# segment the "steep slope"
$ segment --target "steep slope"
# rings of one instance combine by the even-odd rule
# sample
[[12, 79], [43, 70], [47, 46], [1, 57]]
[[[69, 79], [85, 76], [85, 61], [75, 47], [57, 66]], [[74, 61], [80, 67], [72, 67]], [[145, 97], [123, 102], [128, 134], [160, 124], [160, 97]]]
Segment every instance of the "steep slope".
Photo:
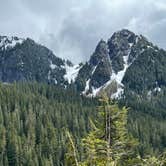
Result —
[[95, 118], [97, 113], [96, 108], [98, 102], [96, 99], [90, 100], [82, 96], [70, 89], [64, 89], [56, 85], [56, 86], [40, 83], [25, 83], [17, 83], [9, 85], [0, 83], [0, 143], [1, 155], [0, 160], [1, 166], [16, 166], [20, 165], [35, 166], [56, 166], [65, 165], [64, 162], [65, 152], [68, 145], [67, 142], [68, 138], [65, 132], [67, 128], [77, 140], [79, 146], [81, 142], [81, 138], [85, 136], [90, 131], [90, 125], [89, 118]]
[[125, 29], [122, 30], [114, 33], [108, 41], [101, 40], [98, 44], [93, 54], [91, 55], [90, 60], [83, 65], [73, 65], [70, 61], [59, 58], [54, 55], [52, 51], [45, 47], [28, 38], [26, 39], [15, 37], [0, 36], [0, 81], [4, 82], [25, 81], [32, 81], [43, 82], [65, 86], [73, 84], [80, 93], [89, 96], [95, 96], [105, 92], [112, 98], [122, 98], [127, 91], [139, 95], [145, 93], [148, 99], [153, 93], [161, 91], [166, 85], [166, 52], [163, 50], [155, 46], [144, 37], [141, 35], [137, 35], [130, 31]]
[[[123, 30], [116, 33], [114, 33], [112, 37], [106, 42], [102, 40], [99, 42], [94, 53], [92, 55], [89, 61], [83, 66], [79, 72], [76, 82], [78, 89], [82, 91], [82, 93], [91, 96], [95, 96], [100, 93], [106, 89], [107, 92], [110, 91], [109, 94], [114, 94], [115, 97], [119, 95], [122, 91], [122, 80], [124, 76], [126, 71], [130, 64], [129, 62], [129, 58], [132, 46], [136, 43], [137, 36], [133, 33], [127, 30]], [[110, 87], [111, 84], [111, 89]], [[109, 91], [108, 89], [109, 86]]]
[[41, 45], [36, 43], [32, 40], [28, 38], [26, 39], [22, 39], [15, 37], [0, 36], [0, 80], [3, 82], [26, 81], [34, 81], [50, 83], [55, 84], [67, 84], [67, 81], [71, 82], [76, 77], [76, 73], [73, 77], [73, 73], [78, 72], [78, 67], [73, 66], [71, 62], [63, 60], [55, 56], [52, 51]]
[[125, 86], [138, 93], [145, 90], [152, 90], [159, 87], [164, 86], [166, 86], [166, 51], [160, 49], [156, 46], [149, 42], [144, 38], [141, 38], [137, 43], [132, 49], [132, 51], [130, 57], [135, 57], [134, 61], [133, 62], [126, 73], [124, 78], [123, 80], [123, 84], [124, 82]]
[[113, 34], [111, 38], [106, 42], [102, 40], [100, 41], [90, 59], [80, 70], [76, 79], [77, 89], [83, 93], [89, 96], [94, 96], [99, 95], [104, 92], [108, 93], [109, 96], [113, 98], [121, 98], [123, 95], [126, 88], [137, 93], [144, 90], [153, 91], [161, 91], [160, 86], [165, 86], [166, 58], [166, 52], [149, 42], [144, 36], [140, 35], [139, 36], [128, 30], [124, 29]]
[[95, 51], [92, 55], [90, 59], [80, 70], [76, 79], [77, 90], [82, 91], [82, 93], [87, 95], [90, 94], [97, 95], [95, 94], [99, 91], [100, 87], [108, 81], [110, 80], [111, 73], [112, 73], [110, 60], [109, 58], [109, 54], [107, 46], [107, 44], [105, 41], [101, 40], [98, 44]]
[[[84, 98], [81, 94], [74, 97], [73, 92], [77, 89], [79, 93], [90, 97], [100, 95], [105, 92], [112, 98], [118, 99], [119, 105], [130, 107], [129, 116], [128, 115], [129, 122], [128, 127], [130, 132], [139, 139], [141, 145], [138, 149], [143, 156], [148, 151], [153, 153], [155, 149], [157, 153], [166, 148], [166, 131], [165, 127], [166, 121], [166, 59], [166, 51], [155, 46], [144, 37], [137, 35], [127, 30], [122, 30], [115, 33], [107, 42], [102, 40], [98, 44], [89, 61], [83, 65], [74, 65], [70, 62], [57, 57], [47, 48], [36, 43], [30, 39], [22, 39], [15, 37], [10, 38], [5, 36], [0, 36], [0, 81], [6, 82], [23, 81], [25, 82], [8, 85], [1, 85], [1, 108], [4, 112], [5, 124], [10, 125], [9, 121], [13, 122], [17, 127], [17, 121], [22, 118], [20, 125], [23, 121], [27, 125], [26, 117], [28, 119], [31, 130], [36, 125], [32, 125], [31, 120], [38, 120], [33, 116], [40, 117], [38, 113], [42, 114], [41, 126], [37, 121], [36, 128], [40, 130], [42, 125], [45, 126], [44, 133], [37, 131], [36, 138], [41, 133], [42, 137], [45, 141], [44, 144], [50, 142], [44, 138], [45, 132], [50, 136], [49, 129], [44, 125], [51, 119], [53, 127], [57, 128], [56, 133], [61, 136], [57, 138], [59, 144], [57, 152], [57, 158], [55, 162], [63, 160], [64, 153], [66, 145], [62, 131], [63, 127], [69, 127], [73, 132], [75, 137], [79, 137], [87, 131], [89, 131], [89, 116], [96, 117], [95, 108], [98, 102], [90, 103], [94, 100]], [[34, 81], [52, 84], [57, 84], [57, 86], [53, 86], [45, 84], [31, 83], [24, 83], [27, 81]], [[18, 112], [21, 112], [20, 117], [13, 121], [13, 117], [17, 117]], [[24, 131], [22, 129], [16, 134], [20, 140], [20, 131]], [[62, 87], [62, 90], [59, 85], [66, 87], [66, 92]], [[49, 139], [55, 141], [54, 137], [49, 137]], [[40, 155], [39, 148], [35, 151]], [[47, 146], [52, 148], [52, 142]], [[8, 120], [6, 113], [10, 115]], [[61, 140], [63, 142], [63, 146], [60, 145]], [[27, 135], [28, 139], [33, 137]], [[25, 114], [23, 117], [22, 110]], [[23, 135], [23, 143], [25, 138]], [[44, 146], [43, 153], [45, 154]], [[67, 86], [70, 84], [69, 89]]]

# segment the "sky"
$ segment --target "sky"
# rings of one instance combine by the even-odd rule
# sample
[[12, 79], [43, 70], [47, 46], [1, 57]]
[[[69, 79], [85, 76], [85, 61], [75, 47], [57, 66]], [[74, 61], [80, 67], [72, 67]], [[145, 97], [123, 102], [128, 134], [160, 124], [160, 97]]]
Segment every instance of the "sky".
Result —
[[108, 40], [114, 32], [126, 28], [137, 34], [141, 34], [147, 37], [151, 41], [161, 47], [166, 49], [166, 0], [0, 0], [0, 35], [15, 36], [26, 38], [29, 37], [53, 50], [56, 56], [70, 60], [75, 63], [78, 63], [82, 61], [87, 61], [95, 48], [100, 39]]

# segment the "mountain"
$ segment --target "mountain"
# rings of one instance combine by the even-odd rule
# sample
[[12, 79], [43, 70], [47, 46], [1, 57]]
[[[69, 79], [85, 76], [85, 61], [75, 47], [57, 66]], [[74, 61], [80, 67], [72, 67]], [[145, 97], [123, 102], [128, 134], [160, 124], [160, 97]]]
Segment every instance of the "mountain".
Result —
[[165, 139], [166, 141], [166, 128], [165, 130], [166, 119], [166, 51], [159, 48], [152, 43], [145, 37], [141, 35], [137, 35], [130, 31], [125, 29], [122, 30], [114, 33], [111, 38], [106, 41], [101, 40], [97, 46], [89, 61], [83, 65], [79, 72], [75, 82], [78, 91], [84, 95], [90, 97], [95, 96], [99, 96], [105, 93], [119, 104], [120, 106], [129, 108], [128, 119], [128, 131], [141, 142], [138, 150], [142, 156], [151, 151], [153, 153], [158, 153], [164, 150], [166, 146]]
[[112, 35], [112, 36], [107, 42], [102, 40], [99, 42], [96, 48], [90, 59], [80, 70], [76, 79], [76, 84], [78, 89], [84, 94], [89, 96], [93, 96], [100, 95], [104, 91], [108, 93], [112, 98], [121, 98], [123, 95], [126, 89], [139, 94], [146, 90], [149, 93], [153, 92], [160, 91], [162, 86], [166, 86], [165, 82], [166, 78], [166, 51], [157, 47], [147, 40], [144, 36], [135, 34], [128, 30], [124, 29], [117, 32]]
[[[100, 40], [94, 52], [86, 63], [78, 65], [74, 65], [68, 60], [64, 60], [56, 56], [52, 51], [29, 38], [25, 39], [14, 37], [0, 36], [0, 81], [6, 84], [0, 83], [0, 159], [0, 165], [19, 165], [20, 163], [24, 165], [65, 165], [66, 152], [69, 148], [69, 159], [71, 159], [70, 146], [68, 134], [71, 135], [71, 142], [76, 144], [79, 158], [85, 158], [84, 151], [82, 147], [82, 138], [87, 136], [89, 145], [100, 149], [101, 145], [105, 147], [105, 143], [100, 141], [106, 138], [100, 135], [104, 132], [97, 129], [99, 124], [105, 124], [98, 114], [105, 115], [105, 122], [108, 122], [107, 118], [111, 118], [109, 125], [113, 126], [112, 132], [116, 134], [116, 130], [124, 139], [124, 134], [120, 132], [125, 129], [120, 124], [126, 125], [128, 133], [139, 140], [139, 145], [136, 150], [141, 158], [151, 155], [160, 155], [166, 149], [166, 80], [166, 51], [159, 48], [150, 42], [144, 36], [135, 34], [128, 30], [124, 29], [116, 32], [106, 41]], [[98, 98], [93, 98], [93, 96], [99, 96], [103, 93], [107, 93], [113, 100], [110, 100], [110, 104], [114, 103], [114, 99], [119, 99], [115, 101], [126, 113], [120, 113], [116, 107], [107, 105], [105, 99], [99, 101]], [[117, 141], [114, 148], [122, 149]], [[103, 113], [97, 108], [101, 108], [103, 102]], [[114, 124], [119, 127], [114, 130]], [[92, 133], [96, 133], [98, 140]], [[123, 106], [130, 108], [126, 110]], [[112, 115], [112, 111], [117, 113]], [[120, 116], [124, 117], [119, 119]], [[105, 109], [106, 107], [111, 109]]]
[[164, 87], [166, 87], [166, 51], [159, 48], [150, 42], [142, 35], [137, 35], [127, 29], [123, 29], [116, 32], [106, 41], [100, 40], [94, 52], [85, 64], [78, 65], [74, 65], [68, 60], [64, 60], [54, 55], [52, 51], [45, 47], [28, 38], [26, 39], [15, 37], [0, 36], [0, 81], [4, 82], [25, 81], [33, 81], [42, 82], [61, 85], [65, 87], [70, 84], [73, 84], [80, 93], [87, 96], [97, 96], [105, 92], [112, 98], [121, 98], [130, 93], [140, 95], [146, 93], [147, 99], [157, 92], [161, 92]]
[[8, 82], [10, 83], [16, 81], [33, 81], [49, 83], [56, 84], [65, 84], [69, 81], [70, 82], [74, 79], [77, 74], [78, 69], [79, 65], [74, 66], [71, 62], [67, 60], [67, 61], [63, 60], [60, 58], [56, 57], [52, 51], [45, 47], [41, 45], [36, 43], [36, 42], [29, 38], [25, 39], [14, 37], [0, 36], [0, 80], [3, 82]]
[[93, 91], [94, 94], [95, 92], [95, 88], [98, 88], [104, 85], [104, 83], [110, 80], [110, 76], [112, 72], [110, 60], [107, 45], [105, 41], [101, 40], [97, 46], [95, 51], [88, 62], [81, 68], [75, 82], [77, 86], [78, 90], [83, 91], [83, 94], [86, 94]]

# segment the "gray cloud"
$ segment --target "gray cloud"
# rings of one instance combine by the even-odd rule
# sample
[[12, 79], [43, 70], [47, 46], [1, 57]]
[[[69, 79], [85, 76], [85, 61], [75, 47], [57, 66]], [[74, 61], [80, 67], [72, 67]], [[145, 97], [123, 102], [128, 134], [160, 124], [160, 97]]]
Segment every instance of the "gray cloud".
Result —
[[145, 35], [152, 41], [161, 47], [166, 48], [166, 39], [165, 35], [166, 23], [166, 0], [145, 0], [141, 2], [137, 0], [72, 0], [68, 1], [68, 0], [17, 0], [13, 1], [9, 0], [1, 0], [0, 13], [0, 35], [16, 35], [22, 37], [30, 37], [39, 42], [45, 45], [54, 51], [57, 56], [69, 59], [76, 63], [87, 60], [92, 53], [98, 41], [102, 38], [106, 40], [116, 31], [123, 28], [128, 28], [136, 33]]

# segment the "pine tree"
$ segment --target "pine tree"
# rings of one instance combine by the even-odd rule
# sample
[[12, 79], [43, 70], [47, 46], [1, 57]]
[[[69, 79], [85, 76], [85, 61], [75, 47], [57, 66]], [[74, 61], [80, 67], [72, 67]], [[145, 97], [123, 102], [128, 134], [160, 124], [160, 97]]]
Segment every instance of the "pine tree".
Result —
[[127, 111], [128, 111], [124, 106], [121, 110], [117, 104], [112, 103], [106, 96], [99, 100], [101, 101], [101, 105], [99, 108], [99, 116], [98, 123], [93, 127], [93, 131], [91, 131], [88, 135], [88, 136], [83, 139], [83, 145], [85, 149], [85, 159], [82, 163], [82, 165], [91, 166], [105, 165], [110, 166], [121, 166], [132, 165], [132, 164], [140, 162], [136, 152], [135, 149], [137, 142], [133, 137], [129, 135], [126, 128], [127, 122]]

